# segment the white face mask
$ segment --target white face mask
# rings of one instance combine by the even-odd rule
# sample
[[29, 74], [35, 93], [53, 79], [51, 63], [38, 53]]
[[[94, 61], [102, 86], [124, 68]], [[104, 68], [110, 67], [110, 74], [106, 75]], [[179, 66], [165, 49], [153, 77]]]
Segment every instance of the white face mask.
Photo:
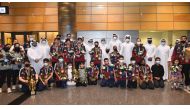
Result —
[[120, 63], [124, 63], [124, 60], [119, 60]]
[[68, 68], [71, 69], [73, 67], [69, 65]]
[[107, 43], [105, 41], [101, 41], [102, 45], [103, 44]]
[[63, 62], [63, 59], [59, 59], [59, 62]]
[[129, 42], [130, 40], [131, 39], [126, 39], [126, 42]]
[[48, 66], [48, 63], [44, 63], [44, 66]]
[[161, 42], [162, 45], [165, 45], [165, 42]]
[[42, 41], [42, 44], [46, 44], [46, 41]]
[[156, 64], [160, 64], [160, 61], [156, 61]]
[[135, 64], [137, 62], [135, 61], [131, 61], [132, 64]]
[[140, 45], [141, 43], [142, 42], [137, 42], [137, 45]]
[[114, 40], [117, 40], [117, 37], [113, 37]]

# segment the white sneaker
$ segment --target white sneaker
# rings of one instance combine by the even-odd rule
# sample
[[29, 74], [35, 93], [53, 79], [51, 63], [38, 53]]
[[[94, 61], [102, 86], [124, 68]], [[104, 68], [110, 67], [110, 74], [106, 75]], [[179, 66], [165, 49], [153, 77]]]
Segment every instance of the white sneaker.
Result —
[[7, 88], [7, 93], [11, 93], [12, 92], [11, 88]]
[[2, 88], [0, 88], [0, 93], [2, 93]]
[[20, 90], [22, 87], [22, 85], [20, 83], [19, 86]]
[[50, 87], [53, 87], [55, 85], [52, 83], [51, 82]]
[[187, 86], [187, 90], [190, 91], [190, 86]]
[[16, 89], [16, 85], [13, 85], [12, 88], [14, 91]]

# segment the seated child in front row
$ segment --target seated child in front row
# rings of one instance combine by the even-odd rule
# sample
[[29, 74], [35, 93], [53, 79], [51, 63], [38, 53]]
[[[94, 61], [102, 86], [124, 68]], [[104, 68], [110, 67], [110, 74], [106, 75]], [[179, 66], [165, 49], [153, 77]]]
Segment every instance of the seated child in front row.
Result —
[[139, 78], [139, 66], [140, 65], [136, 64], [135, 58], [133, 57], [131, 57], [131, 62], [128, 66], [127, 75], [128, 82], [127, 83], [127, 87], [130, 88], [137, 88], [137, 86]]
[[175, 59], [173, 65], [171, 67], [171, 72], [170, 76], [171, 88], [174, 89], [172, 88], [179, 89], [180, 87], [183, 83], [182, 75], [181, 70], [182, 72], [182, 67], [179, 63], [179, 60], [177, 59]]
[[49, 59], [45, 58], [43, 61], [44, 65], [43, 66], [40, 70], [39, 77], [39, 81], [37, 85], [37, 90], [40, 91], [44, 90], [45, 89], [53, 83], [53, 79], [52, 78], [53, 74], [53, 70], [52, 66], [49, 65]]
[[66, 64], [65, 66], [63, 56], [59, 56], [58, 59], [58, 61], [55, 65], [54, 69], [56, 77], [56, 87], [61, 88], [66, 88], [67, 86], [67, 82], [68, 76], [66, 70]]
[[85, 68], [85, 64], [82, 62], [81, 61], [79, 68], [78, 73], [79, 71], [79, 77], [76, 83], [76, 86], [87, 86], [87, 81], [88, 83], [87, 78], [87, 73]]
[[[29, 60], [25, 60], [24, 63], [24, 67], [20, 69], [19, 76], [19, 81], [21, 82], [22, 88], [21, 86], [21, 91], [25, 93], [29, 93], [34, 94], [35, 94], [35, 93], [36, 91], [36, 84], [38, 80], [38, 75], [36, 73], [34, 68], [30, 66], [30, 64]], [[33, 88], [35, 89], [33, 89], [35, 92], [33, 93], [32, 91], [32, 88], [30, 82], [30, 81], [32, 78], [35, 82], [35, 86]]]
[[164, 74], [164, 69], [162, 65], [160, 63], [161, 59], [158, 57], [155, 58], [155, 63], [151, 68], [153, 76], [154, 86], [156, 88], [164, 88], [164, 82], [163, 78]]
[[154, 87], [152, 75], [150, 68], [150, 67], [146, 64], [144, 59], [143, 58], [140, 62], [139, 71], [139, 76], [140, 80], [139, 81], [139, 85], [141, 89], [148, 89], [146, 88], [150, 89], [154, 89]]
[[95, 66], [93, 61], [90, 61], [90, 67], [89, 67], [85, 70], [87, 70], [87, 73], [88, 85], [97, 85], [98, 75], [99, 75], [99, 71], [98, 67]]
[[107, 87], [106, 86], [110, 87], [114, 87], [114, 65], [110, 65], [109, 63], [109, 59], [107, 58], [105, 58], [104, 61], [104, 65], [102, 67], [101, 74], [100, 75], [101, 81], [100, 85], [103, 87]]
[[115, 65], [115, 86], [118, 87], [122, 88], [126, 88], [126, 82], [127, 70], [127, 66], [125, 62], [124, 64], [124, 58], [125, 57], [121, 56], [119, 58], [119, 63]]

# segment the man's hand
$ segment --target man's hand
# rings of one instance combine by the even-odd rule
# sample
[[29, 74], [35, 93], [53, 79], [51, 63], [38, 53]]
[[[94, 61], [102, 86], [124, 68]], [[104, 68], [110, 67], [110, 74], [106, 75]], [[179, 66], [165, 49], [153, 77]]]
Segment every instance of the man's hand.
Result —
[[23, 81], [26, 83], [28, 83], [28, 80]]
[[48, 80], [47, 79], [44, 81], [46, 86], [48, 84]]

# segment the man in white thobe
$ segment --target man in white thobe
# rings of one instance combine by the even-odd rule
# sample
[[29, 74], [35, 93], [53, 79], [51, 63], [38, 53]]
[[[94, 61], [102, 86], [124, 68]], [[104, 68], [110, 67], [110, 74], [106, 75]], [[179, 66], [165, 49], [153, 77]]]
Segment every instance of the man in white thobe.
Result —
[[121, 42], [116, 34], [113, 34], [113, 37], [109, 43], [108, 46], [110, 50], [110, 53], [113, 52], [113, 46], [117, 46], [118, 51], [120, 51], [122, 42]]
[[148, 64], [150, 68], [151, 68], [154, 63], [155, 65], [155, 59], [156, 47], [153, 43], [152, 45], [152, 38], [147, 38], [147, 44], [144, 45], [145, 48], [147, 52], [145, 58], [146, 63]]
[[127, 65], [130, 64], [130, 60], [132, 56], [132, 51], [134, 47], [134, 43], [132, 42], [131, 41], [131, 36], [130, 35], [126, 35], [125, 38], [125, 42], [122, 43], [121, 46], [120, 54], [124, 56], [124, 60]]
[[32, 41], [34, 42], [31, 42], [31, 46], [28, 50], [27, 55], [29, 60], [32, 67], [34, 67], [35, 70], [38, 75], [40, 72], [40, 70], [43, 66], [43, 54], [40, 49], [40, 47], [39, 47], [37, 42], [36, 41]]
[[168, 80], [168, 60], [169, 56], [170, 48], [166, 43], [166, 41], [167, 40], [163, 39], [162, 38], [161, 43], [157, 48], [156, 53], [156, 57], [160, 57], [161, 61], [160, 63], [164, 68], [164, 73], [163, 80]]

